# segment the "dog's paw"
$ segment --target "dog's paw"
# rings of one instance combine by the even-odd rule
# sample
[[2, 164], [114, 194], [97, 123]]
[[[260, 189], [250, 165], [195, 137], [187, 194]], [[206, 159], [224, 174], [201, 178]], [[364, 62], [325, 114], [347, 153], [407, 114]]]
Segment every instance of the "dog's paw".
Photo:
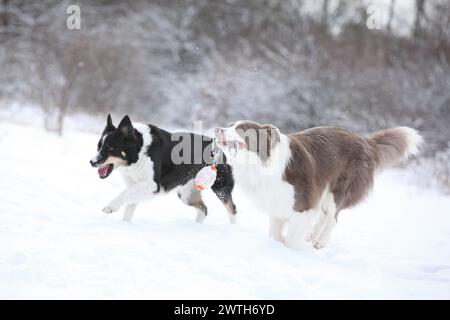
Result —
[[103, 212], [107, 214], [110, 214], [117, 211], [120, 208], [110, 205], [109, 205], [102, 209]]
[[313, 246], [314, 248], [319, 250], [320, 249], [325, 248], [327, 245], [327, 243], [323, 241], [317, 240], [313, 242]]
[[231, 224], [235, 224], [237, 223], [237, 219], [235, 214], [231, 214], [230, 216], [229, 214], [229, 221]]
[[316, 236], [315, 235], [313, 231], [312, 233], [311, 233], [306, 237], [306, 241], [309, 242], [313, 242]]
[[316, 226], [312, 231], [313, 232], [310, 232], [306, 238], [306, 241], [312, 243], [317, 242], [318, 236], [319, 236], [320, 228], [319, 230]]
[[203, 212], [199, 212], [196, 217], [195, 222], [198, 223], [202, 224], [206, 218], [206, 216]]

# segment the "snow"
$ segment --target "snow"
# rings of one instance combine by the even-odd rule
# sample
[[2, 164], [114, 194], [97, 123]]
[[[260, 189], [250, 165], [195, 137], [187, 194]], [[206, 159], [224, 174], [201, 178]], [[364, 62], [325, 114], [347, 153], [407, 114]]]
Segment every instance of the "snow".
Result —
[[301, 252], [293, 251], [267, 237], [267, 218], [252, 207], [237, 189], [234, 194], [238, 210], [238, 224], [230, 225], [225, 210], [209, 191], [204, 195], [210, 214], [203, 225], [194, 223], [195, 210], [182, 204], [173, 192], [138, 207], [134, 223], [122, 222], [122, 212], [108, 215], [100, 211], [124, 186], [116, 171], [107, 180], [100, 180], [95, 169], [89, 167], [89, 159], [95, 154], [98, 135], [71, 131], [62, 137], [28, 126], [0, 122], [0, 298], [63, 299], [75, 298], [126, 299], [267, 299], [332, 299], [450, 298], [450, 198], [436, 191], [423, 189], [409, 182], [407, 171], [388, 171], [378, 177], [371, 197], [354, 209], [342, 212], [329, 247], [321, 250], [308, 249]]

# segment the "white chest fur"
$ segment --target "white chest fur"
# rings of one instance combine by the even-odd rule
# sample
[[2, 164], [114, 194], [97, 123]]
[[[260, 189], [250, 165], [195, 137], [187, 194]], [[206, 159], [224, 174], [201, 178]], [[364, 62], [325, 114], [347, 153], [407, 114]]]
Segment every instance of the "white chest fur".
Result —
[[139, 153], [138, 161], [134, 163], [129, 166], [124, 166], [118, 168], [122, 175], [127, 185], [131, 185], [147, 180], [150, 185], [152, 190], [158, 189], [154, 180], [154, 164], [150, 157], [145, 154], [147, 148], [151, 143], [151, 136], [149, 131], [149, 127], [143, 124], [137, 123], [133, 123], [133, 127], [140, 133], [142, 134], [143, 141], [143, 145]]
[[277, 147], [272, 150], [271, 161], [263, 165], [257, 155], [253, 152], [241, 151], [230, 161], [233, 167], [233, 173], [237, 186], [241, 188], [258, 209], [270, 215], [282, 218], [286, 218], [292, 213], [294, 204], [294, 187], [282, 179], [287, 164], [290, 158], [290, 151], [288, 138], [282, 134], [281, 140]]

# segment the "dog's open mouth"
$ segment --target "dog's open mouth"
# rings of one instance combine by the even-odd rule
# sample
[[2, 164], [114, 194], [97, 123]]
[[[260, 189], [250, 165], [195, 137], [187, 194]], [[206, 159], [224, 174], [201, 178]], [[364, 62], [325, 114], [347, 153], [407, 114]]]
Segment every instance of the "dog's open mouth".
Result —
[[103, 164], [105, 165], [101, 165], [98, 169], [98, 174], [101, 179], [103, 179], [109, 176], [113, 170], [114, 169], [114, 165], [112, 164]]

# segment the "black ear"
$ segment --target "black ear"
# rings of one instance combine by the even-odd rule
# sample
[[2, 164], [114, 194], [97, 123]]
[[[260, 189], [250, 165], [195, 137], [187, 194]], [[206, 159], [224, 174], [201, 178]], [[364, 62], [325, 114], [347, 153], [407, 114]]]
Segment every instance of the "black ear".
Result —
[[110, 114], [108, 114], [107, 119], [107, 126], [111, 127], [115, 127], [114, 126], [112, 122], [112, 119]]
[[118, 128], [122, 133], [125, 136], [123, 137], [127, 137], [132, 134], [134, 130], [130, 119], [128, 115], [126, 115], [121, 121], [118, 127]]
[[104, 133], [114, 131], [116, 129], [112, 122], [112, 119], [110, 114], [108, 114], [107, 119], [107, 124], [104, 130]]

